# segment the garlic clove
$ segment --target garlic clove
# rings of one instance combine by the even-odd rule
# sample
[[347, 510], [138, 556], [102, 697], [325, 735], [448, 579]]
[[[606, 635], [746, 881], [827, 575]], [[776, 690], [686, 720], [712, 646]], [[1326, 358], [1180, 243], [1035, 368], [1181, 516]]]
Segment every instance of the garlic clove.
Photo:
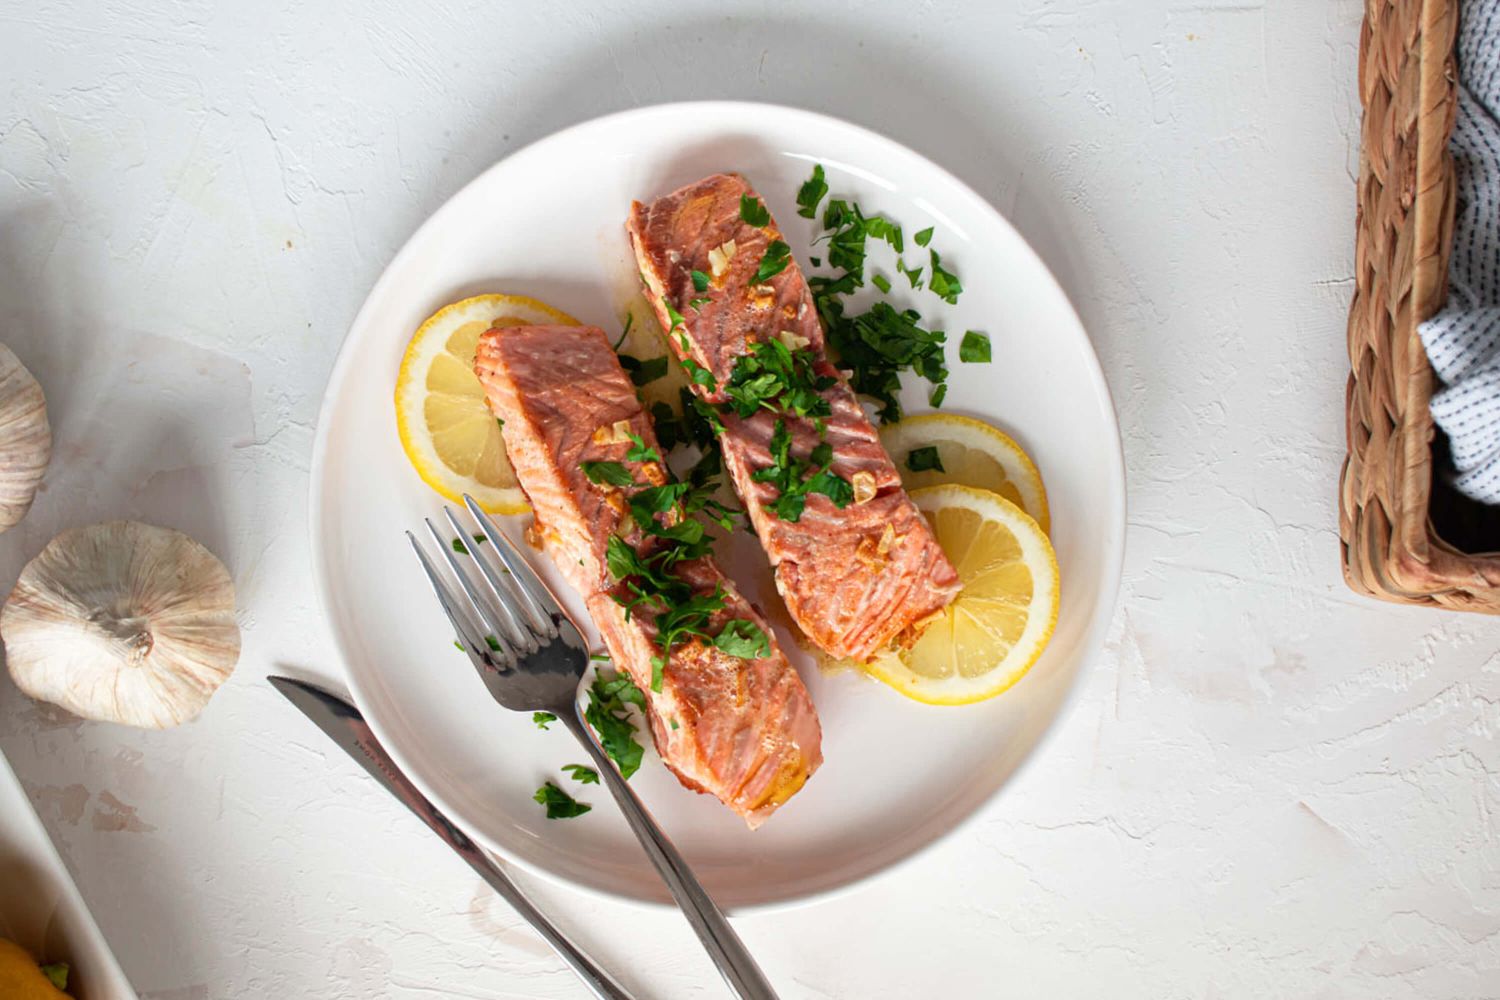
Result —
[[40, 385], [9, 348], [0, 343], [0, 533], [11, 527], [24, 517], [31, 505], [49, 462], [52, 442], [44, 395]]
[[87, 718], [150, 728], [164, 728], [193, 719], [234, 669], [240, 650], [240, 633], [234, 619], [234, 586], [226, 568], [212, 553], [182, 533], [136, 522], [116, 521], [66, 531], [56, 537], [26, 567], [0, 613], [0, 635], [10, 673], [23, 692]]

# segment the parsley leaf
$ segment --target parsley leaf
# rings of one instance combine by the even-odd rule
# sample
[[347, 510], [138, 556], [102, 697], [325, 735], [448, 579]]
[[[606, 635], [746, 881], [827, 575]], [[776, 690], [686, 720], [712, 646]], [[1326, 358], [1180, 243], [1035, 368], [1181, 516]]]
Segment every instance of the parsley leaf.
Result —
[[941, 407], [942, 403], [945, 398], [947, 389], [946, 383], [937, 385], [935, 389], [930, 393], [929, 400], [930, 405], [936, 408]]
[[55, 962], [40, 965], [39, 970], [58, 991], [66, 991], [70, 972], [70, 965], [66, 962]]
[[573, 799], [569, 794], [548, 780], [534, 795], [534, 800], [546, 807], [546, 815], [548, 819], [574, 818], [591, 811], [591, 806]]
[[888, 243], [898, 254], [904, 250], [904, 241], [901, 227], [897, 224], [880, 215], [875, 215], [864, 219], [865, 231], [869, 237], [880, 239]]
[[845, 315], [842, 302], [833, 296], [822, 295], [816, 300], [832, 347], [838, 352], [841, 367], [849, 371], [851, 384], [855, 390], [882, 403], [878, 416], [884, 421], [900, 420], [901, 410], [896, 394], [900, 388], [899, 373], [909, 367], [936, 385], [942, 383], [948, 374], [943, 351], [945, 336], [942, 331], [924, 329], [919, 323], [920, 316], [913, 310], [898, 311], [888, 303], [878, 300], [867, 312], [853, 316]]
[[769, 224], [770, 218], [769, 211], [760, 200], [750, 195], [741, 195], [739, 216], [742, 221], [756, 228], [763, 228]]
[[815, 218], [818, 205], [829, 190], [821, 164], [816, 164], [813, 169], [811, 176], [799, 189], [796, 200], [799, 206], [798, 215], [805, 218], [811, 219]]
[[688, 307], [692, 309], [696, 312], [701, 311], [701, 307], [712, 302], [712, 298], [708, 297], [696, 297], [688, 301]]
[[921, 247], [928, 247], [934, 232], [934, 227], [929, 227], [915, 234], [913, 238], [915, 243]]
[[810, 493], [824, 493], [840, 510], [853, 500], [852, 484], [828, 470], [832, 457], [832, 447], [825, 441], [813, 449], [806, 461], [797, 459], [791, 455], [792, 436], [785, 422], [778, 419], [768, 445], [772, 463], [753, 472], [751, 477], [754, 482], [770, 482], [781, 494], [766, 507], [777, 519], [794, 523], [800, 520]]
[[656, 448], [648, 446], [640, 435], [627, 431], [626, 433], [632, 443], [625, 455], [625, 460], [633, 462], [662, 462], [662, 456]]
[[972, 363], [987, 363], [991, 361], [991, 344], [987, 335], [971, 330], [965, 332], [960, 344], [959, 354], [961, 362]]
[[761, 408], [813, 419], [821, 432], [823, 422], [832, 412], [830, 403], [822, 394], [838, 383], [835, 377], [817, 373], [817, 356], [803, 347], [793, 351], [779, 339], [754, 343], [748, 352], [739, 357], [724, 390], [735, 413], [744, 419]]
[[761, 260], [753, 280], [753, 284], [761, 284], [783, 271], [788, 265], [791, 258], [789, 245], [781, 240], [771, 240]]
[[746, 619], [733, 619], [727, 623], [715, 638], [713, 643], [716, 648], [729, 655], [743, 659], [756, 659], [770, 656], [770, 639], [763, 630], [753, 622]]
[[707, 273], [697, 270], [691, 270], [690, 274], [694, 289], [698, 292], [703, 292], [708, 290], [711, 278]]
[[913, 472], [919, 472], [933, 470], [941, 472], [945, 471], [937, 446], [926, 446], [913, 449], [906, 456], [906, 467]]
[[891, 284], [889, 280], [879, 273], [872, 275], [872, 283], [883, 293], [889, 294], [891, 290]]
[[958, 298], [963, 290], [963, 286], [956, 275], [941, 267], [939, 255], [936, 250], [930, 250], [931, 275], [928, 285], [929, 289], [940, 298], [951, 304], [956, 304]]
[[593, 768], [580, 764], [571, 764], [562, 766], [561, 770], [567, 773], [581, 784], [599, 784], [600, 776]]
[[921, 277], [925, 267], [908, 268], [903, 261], [898, 257], [896, 265], [898, 272], [903, 274], [907, 277], [910, 287], [914, 289], [920, 289], [922, 285]]
[[460, 554], [469, 554], [469, 550], [463, 540], [459, 538], [453, 538], [451, 542], [451, 548], [456, 552]]
[[535, 711], [532, 715], [532, 720], [536, 727], [543, 730], [547, 730], [549, 724], [557, 720], [557, 716], [551, 712], [541, 711]]
[[628, 487], [636, 484], [630, 472], [621, 462], [609, 461], [583, 461], [581, 465], [582, 470], [591, 482], [619, 487]]
[[633, 313], [627, 312], [621, 335], [618, 340], [614, 343], [613, 348], [617, 352], [629, 335], [633, 321]]
[[664, 355], [642, 361], [629, 355], [622, 354], [618, 356], [622, 367], [626, 370], [634, 384], [639, 387], [649, 384], [666, 375], [669, 363], [667, 357]]
[[585, 718], [599, 735], [601, 746], [619, 768], [622, 776], [627, 779], [638, 770], [643, 758], [643, 748], [635, 739], [635, 728], [625, 708], [626, 704], [644, 705], [644, 696], [623, 671], [610, 676], [599, 670], [589, 689]]
[[703, 386], [711, 392], [717, 392], [717, 382], [712, 373], [707, 369], [698, 364], [693, 358], [685, 356], [681, 360], [681, 364], [689, 376], [690, 380], [693, 384]]
[[682, 314], [676, 310], [667, 296], [663, 295], [660, 300], [672, 324], [668, 332], [678, 329], [680, 327], [685, 327], [685, 319]]
[[487, 645], [492, 652], [497, 652], [501, 651], [501, 645], [494, 635], [485, 635], [485, 641]]

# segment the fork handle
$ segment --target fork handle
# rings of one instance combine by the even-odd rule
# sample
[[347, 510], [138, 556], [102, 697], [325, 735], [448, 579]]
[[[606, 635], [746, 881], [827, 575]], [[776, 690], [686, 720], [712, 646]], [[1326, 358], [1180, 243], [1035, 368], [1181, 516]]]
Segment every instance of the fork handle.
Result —
[[661, 829], [605, 753], [591, 729], [582, 718], [582, 706], [575, 705], [574, 714], [565, 717], [572, 732], [585, 747], [630, 826], [677, 903], [730, 987], [742, 1000], [777, 1000], [777, 994], [725, 916], [697, 879], [671, 841]]

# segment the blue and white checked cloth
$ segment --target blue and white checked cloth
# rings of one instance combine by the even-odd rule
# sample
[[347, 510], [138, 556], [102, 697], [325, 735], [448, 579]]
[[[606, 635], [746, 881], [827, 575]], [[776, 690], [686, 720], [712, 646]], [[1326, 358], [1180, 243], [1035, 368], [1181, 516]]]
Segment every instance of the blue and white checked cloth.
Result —
[[1461, 3], [1457, 47], [1459, 105], [1450, 147], [1456, 163], [1457, 199], [1447, 305], [1419, 329], [1431, 365], [1446, 386], [1434, 395], [1430, 406], [1434, 420], [1449, 437], [1456, 471], [1451, 482], [1460, 492], [1485, 503], [1500, 504], [1500, 0], [1467, 0]]

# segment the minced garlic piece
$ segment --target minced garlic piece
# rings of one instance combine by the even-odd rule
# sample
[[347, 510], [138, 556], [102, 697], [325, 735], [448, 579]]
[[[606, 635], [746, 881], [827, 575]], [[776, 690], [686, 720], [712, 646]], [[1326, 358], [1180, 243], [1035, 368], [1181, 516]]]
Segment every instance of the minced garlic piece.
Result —
[[[861, 505], [873, 499], [877, 493], [875, 478], [872, 473], [865, 471], [855, 472], [851, 479], [853, 490], [853, 502], [857, 505]], [[894, 530], [888, 523], [885, 528], [888, 532]], [[886, 541], [883, 536], [882, 541]]]
[[730, 240], [710, 250], [708, 254], [708, 259], [712, 277], [717, 278], [721, 277], [727, 269], [737, 250], [735, 241]]
[[811, 342], [809, 338], [804, 337], [791, 330], [784, 329], [779, 332], [778, 337], [785, 346], [794, 351], [809, 346]]
[[897, 539], [893, 525], [888, 522], [884, 528], [882, 535], [877, 545], [876, 549], [877, 553], [883, 556], [887, 554], [893, 546]]
[[620, 420], [609, 426], [601, 425], [593, 432], [592, 441], [597, 444], [606, 444], [627, 443], [631, 442], [630, 433], [630, 424], [628, 420]]
[[775, 289], [768, 284], [758, 284], [750, 286], [747, 297], [751, 305], [758, 309], [768, 308], [775, 303]]

